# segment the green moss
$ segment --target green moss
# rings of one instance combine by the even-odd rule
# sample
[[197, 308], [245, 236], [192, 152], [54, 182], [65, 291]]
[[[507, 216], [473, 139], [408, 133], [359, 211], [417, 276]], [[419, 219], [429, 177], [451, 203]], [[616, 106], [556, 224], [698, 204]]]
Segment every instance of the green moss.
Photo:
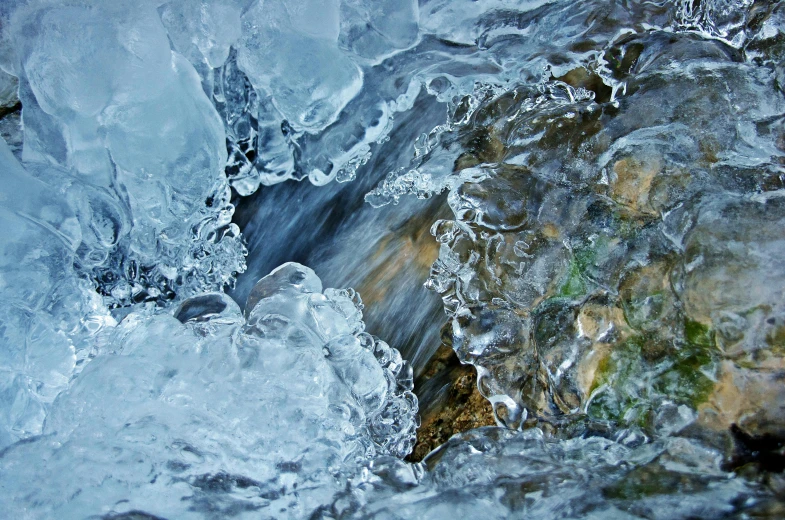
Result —
[[587, 411], [591, 417], [604, 420], [623, 421], [625, 416], [629, 415], [630, 410], [639, 407], [643, 404], [638, 391], [639, 379], [646, 369], [642, 353], [645, 343], [642, 336], [634, 336], [616, 345], [613, 351], [599, 363], [591, 389], [593, 391], [603, 386], [607, 387], [593, 399]]
[[567, 298], [578, 298], [589, 293], [590, 288], [588, 282], [587, 273], [596, 267], [598, 258], [607, 251], [609, 243], [608, 237], [602, 236], [589, 246], [583, 246], [575, 249], [569, 263], [567, 271], [559, 288], [557, 296]]
[[624, 300], [621, 303], [626, 323], [635, 329], [644, 329], [653, 322], [662, 316], [665, 306], [666, 296], [663, 291], [656, 291], [643, 298]]
[[615, 212], [614, 216], [616, 217], [617, 225], [617, 234], [626, 241], [628, 241], [636, 237], [641, 232], [641, 223], [633, 219]]
[[714, 381], [704, 373], [715, 361], [716, 353], [714, 333], [710, 328], [695, 321], [685, 320], [684, 327], [684, 333], [685, 343], [674, 351], [672, 368], [664, 373], [658, 380], [655, 389], [677, 401], [696, 407], [707, 400], [714, 386]]
[[714, 346], [714, 333], [709, 327], [698, 322], [687, 319], [686, 318], [684, 326], [684, 336], [686, 341], [691, 344], [705, 346]]
[[573, 257], [577, 267], [580, 272], [585, 272], [595, 265], [601, 252], [605, 252], [608, 247], [608, 237], [600, 235], [590, 247], [588, 246], [581, 247], [575, 250]]
[[765, 340], [770, 347], [773, 353], [780, 355], [785, 355], [785, 325], [774, 326], [766, 335]]
[[580, 272], [580, 268], [578, 262], [573, 258], [570, 262], [567, 273], [562, 283], [559, 288], [558, 295], [559, 297], [570, 298], [576, 298], [585, 295], [587, 292], [587, 286]]
[[753, 361], [745, 359], [734, 360], [735, 365], [741, 368], [751, 370], [755, 370], [759, 368], [759, 364]]
[[575, 307], [571, 299], [555, 297], [542, 301], [532, 312], [533, 322], [532, 334], [537, 347], [547, 351], [555, 345], [560, 343], [569, 341], [576, 334], [575, 325]]
[[716, 360], [713, 331], [695, 322], [685, 321], [684, 330], [685, 342], [665, 342], [649, 335], [635, 335], [616, 345], [611, 353], [598, 366], [591, 390], [595, 390], [604, 385], [605, 389], [593, 399], [587, 411], [590, 416], [600, 419], [619, 421], [626, 424], [635, 424], [645, 428], [657, 403], [666, 399], [695, 408], [707, 400], [714, 387], [714, 382], [707, 374]]

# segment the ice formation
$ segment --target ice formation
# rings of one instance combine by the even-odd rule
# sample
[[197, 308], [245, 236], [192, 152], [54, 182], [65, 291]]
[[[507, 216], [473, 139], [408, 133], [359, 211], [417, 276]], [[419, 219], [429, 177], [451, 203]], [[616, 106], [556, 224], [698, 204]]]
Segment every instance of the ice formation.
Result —
[[4, 181], [0, 189], [3, 250], [0, 259], [0, 289], [3, 295], [3, 305], [0, 317], [0, 339], [2, 343], [0, 375], [0, 450], [16, 441], [40, 433], [48, 405], [68, 384], [77, 367], [84, 361], [89, 348], [89, 339], [104, 323], [113, 321], [101, 304], [97, 294], [90, 295], [89, 287], [75, 275], [71, 267], [81, 238], [81, 229], [75, 213], [58, 192], [24, 171], [4, 141], [0, 141], [0, 166]]
[[[752, 514], [770, 512], [773, 500], [756, 485], [730, 476], [721, 466], [719, 453], [693, 440], [675, 437], [641, 445], [621, 443], [595, 436], [559, 441], [547, 438], [538, 428], [523, 432], [487, 427], [455, 436], [426, 459], [427, 472], [418, 472], [397, 463], [395, 469], [385, 468], [352, 494], [353, 500], [337, 501], [339, 505], [347, 504], [336, 518], [452, 518], [459, 516], [489, 518], [610, 518], [629, 519], [720, 518], [745, 508]], [[673, 493], [676, 487], [683, 493]]]
[[[0, 293], [0, 511], [12, 518], [453, 518], [459, 516], [557, 518], [666, 518], [783, 516], [785, 414], [782, 375], [785, 364], [785, 176], [785, 3], [764, 0], [658, 1], [466, 0], [187, 0], [177, 1], [15, 0], [0, 4], [0, 226]], [[458, 434], [420, 463], [406, 463], [418, 424], [412, 368], [396, 349], [365, 331], [360, 296], [351, 289], [325, 289], [313, 269], [291, 262], [255, 276], [243, 309], [224, 292], [246, 268], [246, 245], [232, 214], [258, 187], [307, 178], [315, 186], [374, 176], [362, 213], [348, 197], [292, 199], [266, 213], [308, 213], [298, 205], [339, 204], [340, 234], [320, 265], [353, 273], [365, 262], [386, 281], [436, 256], [426, 286], [441, 296], [447, 316], [441, 339], [478, 372], [479, 390], [492, 404], [499, 425]], [[411, 210], [433, 217], [445, 209], [453, 215], [433, 221], [431, 249], [412, 231], [408, 249], [385, 248], [377, 235], [392, 222], [367, 211], [394, 211], [403, 234]], [[322, 233], [325, 223], [290, 220], [255, 256]], [[407, 317], [394, 323], [415, 328], [432, 323], [397, 287], [372, 299], [394, 298]], [[406, 199], [436, 200], [424, 210]]]
[[205, 294], [186, 300], [172, 313], [132, 313], [97, 342], [95, 357], [56, 402], [49, 413], [43, 435], [7, 449], [3, 455], [0, 502], [5, 513], [18, 518], [25, 516], [71, 518], [94, 515], [113, 518], [137, 510], [156, 517], [180, 518], [257, 513], [263, 516], [305, 518], [345, 485], [346, 475], [373, 456], [402, 456], [412, 448], [417, 401], [412, 392], [411, 370], [387, 344], [364, 332], [357, 301], [349, 291], [323, 290], [314, 272], [298, 264], [285, 264], [256, 284], [244, 314], [232, 300], [220, 293]]
[[19, 97], [24, 107], [24, 162], [37, 166], [38, 177], [67, 192], [83, 230], [76, 258], [78, 271], [92, 278], [112, 305], [165, 300], [206, 290], [220, 290], [243, 266], [243, 249], [237, 228], [231, 224], [230, 191], [222, 171], [226, 158], [224, 129], [192, 66], [178, 53], [170, 51], [167, 34], [152, 3], [108, 5], [77, 2], [59, 4], [34, 2], [16, 10], [6, 32], [15, 49], [12, 71], [20, 77]]

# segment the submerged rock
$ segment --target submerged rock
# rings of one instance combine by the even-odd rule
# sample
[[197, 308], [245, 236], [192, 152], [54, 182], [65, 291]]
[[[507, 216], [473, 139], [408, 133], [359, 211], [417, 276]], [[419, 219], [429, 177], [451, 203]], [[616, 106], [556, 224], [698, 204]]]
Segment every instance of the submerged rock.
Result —
[[443, 344], [430, 359], [423, 372], [414, 382], [420, 405], [421, 424], [417, 431], [417, 441], [407, 460], [418, 462], [453, 436], [478, 427], [495, 425], [492, 406], [478, 391], [476, 371], [471, 365], [464, 365], [459, 362], [453, 350]]
[[[432, 230], [443, 246], [428, 283], [442, 294], [452, 321], [451, 342], [461, 360], [478, 366], [480, 391], [493, 403], [497, 418], [513, 428], [537, 420], [570, 430], [577, 419], [637, 428], [651, 437], [663, 433], [659, 418], [662, 406], [687, 406], [690, 422], [727, 433], [731, 423], [747, 421], [766, 433], [785, 428], [780, 410], [778, 335], [783, 266], [779, 265], [782, 236], [778, 165], [784, 152], [767, 121], [780, 118], [785, 108], [770, 70], [745, 63], [730, 46], [685, 35], [652, 32], [624, 38], [616, 53], [635, 57], [620, 65], [618, 99], [599, 103], [593, 98], [568, 102], [556, 97], [537, 98], [543, 109], [532, 111], [527, 89], [512, 90], [481, 102], [467, 125], [442, 138], [459, 144], [449, 201], [457, 220], [437, 222]], [[751, 120], [759, 124], [740, 141], [733, 137]], [[728, 390], [737, 384], [746, 387], [733, 399]], [[746, 402], [740, 395], [758, 395]]]

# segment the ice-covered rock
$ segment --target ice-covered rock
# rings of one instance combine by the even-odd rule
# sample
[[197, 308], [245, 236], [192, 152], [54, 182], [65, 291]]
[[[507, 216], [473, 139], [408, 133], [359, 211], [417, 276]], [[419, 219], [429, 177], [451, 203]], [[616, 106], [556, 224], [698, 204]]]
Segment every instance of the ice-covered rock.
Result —
[[[24, 0], [0, 4], [0, 130], [16, 148], [23, 130], [23, 151], [0, 144], [2, 242], [0, 251], [0, 510], [10, 517], [184, 518], [225, 517], [389, 518], [523, 515], [542, 518], [782, 516], [784, 327], [783, 274], [783, 10], [781, 2], [734, 0], [694, 2], [510, 1], [206, 0], [168, 1]], [[397, 125], [416, 135], [413, 162], [394, 170], [367, 198], [376, 207], [411, 193], [426, 198], [444, 190], [453, 217], [433, 224], [440, 252], [427, 285], [441, 294], [449, 322], [442, 336], [463, 361], [477, 367], [479, 391], [492, 403], [498, 422], [516, 429], [485, 429], [458, 435], [419, 464], [406, 464], [417, 422], [410, 371], [396, 350], [366, 333], [355, 292], [325, 289], [312, 270], [288, 263], [257, 283], [243, 311], [221, 291], [243, 267], [243, 243], [232, 220], [230, 182], [241, 197], [281, 180], [309, 178], [314, 184], [351, 180]], [[336, 269], [409, 269], [424, 250], [419, 224], [399, 227], [409, 242], [364, 237], [385, 223], [351, 214], [352, 203], [339, 196], [334, 213], [352, 261], [324, 261]], [[422, 98], [447, 105], [447, 121], [430, 130], [417, 117]], [[299, 219], [274, 230], [298, 232]], [[378, 285], [406, 278], [382, 273]], [[404, 294], [379, 290], [373, 298]]]
[[[423, 196], [447, 188], [455, 220], [437, 222], [432, 230], [442, 246], [428, 285], [441, 293], [452, 322], [448, 338], [461, 359], [479, 367], [479, 388], [494, 404], [500, 422], [519, 427], [529, 418], [566, 426], [577, 417], [640, 426], [652, 436], [658, 431], [657, 410], [666, 401], [688, 406], [700, 423], [728, 433], [730, 424], [745, 417], [757, 432], [771, 432], [785, 425], [776, 402], [780, 394], [771, 378], [782, 362], [777, 332], [780, 277], [776, 261], [782, 160], [781, 121], [785, 111], [774, 64], [750, 60], [723, 41], [685, 33], [651, 30], [622, 37], [603, 52], [604, 67], [594, 77], [583, 67], [541, 84], [512, 89], [482, 88], [453, 105], [453, 121], [436, 129], [415, 160], [416, 169], [390, 177], [367, 198], [373, 204], [391, 202], [407, 191]], [[768, 387], [768, 396], [757, 404], [728, 395], [734, 377], [759, 396]]]
[[423, 462], [428, 471], [394, 462], [374, 468], [364, 480], [333, 505], [338, 514], [324, 515], [319, 518], [382, 518], [387, 519], [432, 518], [446, 519], [461, 516], [501, 519], [515, 517], [573, 519], [578, 518], [663, 519], [713, 518], [729, 515], [777, 514], [778, 506], [766, 489], [754, 482], [734, 477], [722, 469], [720, 454], [693, 440], [674, 438], [651, 444], [617, 441], [596, 436], [560, 441], [549, 438], [536, 428], [522, 433], [490, 426], [455, 436]]

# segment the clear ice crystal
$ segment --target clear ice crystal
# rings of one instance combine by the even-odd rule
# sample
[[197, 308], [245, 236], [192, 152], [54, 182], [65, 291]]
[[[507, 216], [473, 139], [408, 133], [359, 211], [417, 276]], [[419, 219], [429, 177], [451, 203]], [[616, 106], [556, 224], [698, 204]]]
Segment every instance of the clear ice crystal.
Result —
[[343, 0], [341, 4], [341, 28], [339, 44], [354, 55], [376, 65], [394, 54], [411, 47], [417, 42], [419, 35], [419, 3], [415, 0], [382, 0], [375, 2], [364, 2], [360, 0]]
[[21, 166], [4, 141], [0, 140], [0, 169], [4, 181], [0, 187], [2, 230], [2, 254], [0, 258], [0, 292], [3, 296], [3, 305], [0, 311], [0, 434], [0, 450], [18, 440], [40, 434], [48, 406], [67, 385], [87, 355], [90, 337], [104, 325], [113, 323], [88, 286], [76, 276], [71, 266], [82, 237], [77, 216], [58, 191], [35, 178]]
[[[238, 64], [256, 89], [270, 92], [274, 106], [294, 129], [314, 133], [319, 132], [335, 121], [343, 108], [359, 91], [362, 85], [362, 70], [347, 56], [341, 52], [331, 35], [334, 27], [336, 38], [338, 30], [338, 2], [311, 2], [320, 6], [318, 10], [309, 9], [304, 5], [290, 10], [283, 0], [273, 0], [258, 3], [243, 15], [243, 35], [238, 47]], [[316, 25], [310, 20], [320, 20]]]
[[199, 72], [204, 64], [211, 69], [219, 68], [227, 60], [231, 46], [237, 42], [241, 35], [241, 2], [231, 0], [221, 1], [187, 0], [166, 3], [159, 8], [160, 17], [176, 50], [191, 61]]

